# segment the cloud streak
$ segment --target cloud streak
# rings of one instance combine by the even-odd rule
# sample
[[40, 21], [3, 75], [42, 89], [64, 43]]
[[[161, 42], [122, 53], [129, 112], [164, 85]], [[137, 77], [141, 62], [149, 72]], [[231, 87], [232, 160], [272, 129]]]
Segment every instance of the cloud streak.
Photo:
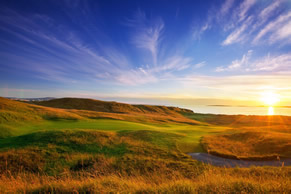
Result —
[[135, 18], [133, 19], [128, 20], [128, 25], [134, 28], [134, 34], [132, 38], [132, 43], [138, 48], [146, 49], [147, 50], [151, 53], [154, 65], [157, 65], [158, 61], [158, 51], [160, 43], [162, 38], [162, 34], [164, 27], [164, 23], [162, 19], [158, 18], [152, 21], [148, 19], [147, 18], [145, 13], [140, 10], [137, 10], [139, 11], [135, 14]]
[[[253, 0], [245, 0], [235, 9], [229, 22], [224, 24], [224, 28], [228, 34], [222, 43], [223, 46], [227, 46], [238, 43], [242, 43], [251, 42], [255, 45], [262, 44], [272, 44], [284, 41], [286, 42], [283, 44], [288, 44], [291, 42], [290, 17], [290, 12], [274, 15], [276, 13], [284, 12], [283, 7], [285, 2], [280, 0], [272, 2], [268, 5], [263, 7], [261, 10], [257, 11], [250, 12], [251, 8], [256, 6], [257, 2]], [[260, 41], [263, 37], [265, 41]]]
[[250, 50], [239, 60], [236, 60], [232, 61], [232, 64], [227, 66], [221, 66], [216, 68], [216, 72], [231, 72], [229, 71], [238, 72], [271, 72], [271, 73], [288, 71], [291, 67], [291, 53], [284, 54], [278, 55], [272, 55], [268, 54], [267, 56], [262, 57], [255, 60], [251, 60], [252, 52], [254, 51]]

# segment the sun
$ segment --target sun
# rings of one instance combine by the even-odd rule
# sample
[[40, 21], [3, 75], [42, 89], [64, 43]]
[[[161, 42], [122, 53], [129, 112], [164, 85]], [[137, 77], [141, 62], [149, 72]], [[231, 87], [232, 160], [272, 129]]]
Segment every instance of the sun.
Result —
[[271, 91], [266, 91], [262, 93], [261, 100], [265, 105], [272, 106], [279, 102], [280, 100], [279, 95]]

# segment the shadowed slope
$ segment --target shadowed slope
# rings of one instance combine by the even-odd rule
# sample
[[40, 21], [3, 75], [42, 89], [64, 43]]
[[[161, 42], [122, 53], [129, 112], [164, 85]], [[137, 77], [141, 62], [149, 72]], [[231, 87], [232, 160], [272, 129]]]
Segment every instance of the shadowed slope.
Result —
[[98, 100], [91, 99], [75, 98], [61, 98], [47, 101], [33, 102], [32, 103], [43, 106], [49, 107], [60, 108], [64, 109], [68, 112], [76, 114], [86, 118], [97, 119], [102, 118], [106, 118], [145, 123], [183, 123], [192, 125], [203, 124], [205, 125], [207, 123], [202, 123], [190, 118], [183, 116], [186, 114], [193, 114], [193, 111], [191, 110], [175, 107], [160, 106], [146, 105], [132, 105], [123, 103], [102, 101]]
[[0, 97], [0, 138], [1, 138], [18, 134], [18, 129], [21, 125], [29, 123], [34, 123], [39, 122], [45, 120], [59, 120], [57, 119], [75, 120], [84, 118], [76, 114], [65, 111], [65, 110], [39, 106], [16, 101]]

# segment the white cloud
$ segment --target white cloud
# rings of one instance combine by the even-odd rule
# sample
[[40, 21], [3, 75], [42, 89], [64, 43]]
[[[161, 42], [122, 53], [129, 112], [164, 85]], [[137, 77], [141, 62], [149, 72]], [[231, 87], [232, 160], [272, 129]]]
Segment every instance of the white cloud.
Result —
[[231, 71], [238, 70], [245, 66], [247, 66], [249, 62], [249, 60], [252, 54], [252, 50], [250, 50], [245, 54], [244, 54], [242, 58], [240, 60], [236, 60], [232, 61], [232, 64], [228, 66], [224, 67], [223, 66], [219, 67], [216, 68], [216, 72]]
[[206, 62], [204, 61], [199, 63], [198, 63], [193, 66], [195, 69], [201, 68], [202, 67], [206, 65]]
[[269, 17], [270, 17], [270, 16], [272, 13], [273, 12], [279, 7], [282, 2], [281, 0], [277, 0], [275, 1], [274, 1], [267, 7], [262, 10], [259, 15], [259, 18], [264, 21]]
[[273, 43], [278, 41], [285, 40], [287, 44], [288, 43], [291, 43], [291, 20], [288, 22], [287, 22], [284, 24], [273, 33], [270, 37], [270, 43]]
[[269, 88], [275, 88], [282, 96], [288, 99], [291, 95], [290, 84], [290, 78], [291, 72], [288, 72], [288, 74], [272, 74], [246, 75], [224, 76], [223, 77], [213, 76], [193, 75], [184, 77], [177, 80], [182, 84], [184, 88], [190, 91], [196, 89], [194, 94], [200, 96], [224, 98], [240, 99], [259, 99], [261, 92]]
[[[284, 11], [283, 7], [286, 2], [281, 0], [274, 1], [266, 6], [260, 2], [257, 2], [253, 0], [246, 0], [241, 3], [239, 7], [235, 9], [233, 14], [229, 21], [224, 23], [223, 29], [227, 31], [232, 29], [225, 39], [222, 43], [223, 46], [230, 45], [236, 43], [244, 43], [250, 40], [254, 45], [259, 44], [275, 44], [273, 43], [290, 44], [291, 42], [290, 21], [291, 15], [290, 11], [286, 13], [286, 8]], [[250, 11], [255, 5], [257, 3], [263, 5], [261, 10], [255, 11]], [[265, 41], [261, 41], [263, 37]]]
[[153, 83], [158, 81], [158, 78], [153, 74], [148, 72], [144, 69], [143, 68], [139, 68], [135, 70], [125, 71], [117, 75], [115, 79], [121, 84], [132, 85], [138, 85], [142, 84]]
[[255, 0], [244, 0], [241, 4], [239, 8], [238, 14], [239, 18], [239, 22], [244, 20], [247, 16], [247, 13], [249, 10], [256, 2]]
[[275, 56], [268, 55], [253, 62], [250, 66], [249, 71], [276, 71], [283, 72], [288, 71], [291, 67], [291, 53], [286, 53], [288, 54], [283, 54]]
[[164, 23], [162, 19], [158, 18], [154, 20], [148, 20], [145, 13], [139, 10], [136, 14], [134, 19], [128, 20], [128, 21], [127, 25], [133, 27], [135, 31], [132, 40], [136, 47], [148, 50], [151, 54], [153, 59], [153, 64], [157, 66], [158, 51], [161, 38], [164, 27]]
[[203, 33], [212, 28], [213, 24], [214, 24], [217, 22], [223, 22], [220, 20], [223, 20], [225, 16], [229, 13], [234, 3], [234, 0], [225, 0], [225, 2], [224, 2], [219, 10], [220, 11], [216, 11], [217, 8], [211, 8], [208, 12], [207, 18], [204, 24], [200, 25], [196, 23], [194, 23], [193, 22], [191, 32], [192, 30], [192, 38], [195, 40], [200, 40]]
[[232, 33], [228, 35], [226, 39], [222, 42], [222, 45], [229, 45], [234, 43], [241, 42], [246, 41], [244, 40], [248, 37], [243, 33], [249, 28], [250, 25], [253, 21], [253, 17], [251, 16], [249, 16], [247, 20], [239, 27], [235, 29]]
[[192, 60], [192, 58], [188, 57], [176, 56], [176, 55], [169, 58], [165, 61], [163, 65], [156, 67], [152, 69], [153, 72], [170, 71], [178, 71], [186, 69], [190, 67]]
[[203, 33], [211, 28], [211, 26], [209, 22], [206, 22], [203, 26], [199, 28], [199, 27], [193, 25], [192, 30], [192, 36], [193, 40], [197, 40], [201, 39], [201, 37]]
[[[253, 41], [253, 43], [258, 43], [259, 40], [267, 34], [269, 33], [273, 34], [275, 31], [275, 33], [281, 29], [283, 27], [290, 21], [291, 17], [291, 11], [286, 14], [279, 16], [276, 20], [269, 23], [261, 30], [260, 31], [256, 36]], [[287, 35], [283, 33], [283, 36]], [[287, 34], [289, 37], [288, 31]], [[280, 32], [279, 33], [280, 35]]]
[[234, 0], [225, 0], [225, 1], [220, 10], [220, 17], [222, 17], [226, 15], [229, 11], [232, 6], [233, 6]]
[[239, 60], [234, 60], [231, 65], [224, 67], [225, 66], [218, 67], [216, 68], [216, 72], [232, 71], [253, 72], [261, 71], [262, 72], [273, 72], [273, 73], [277, 72], [281, 72], [288, 71], [291, 67], [291, 57], [290, 53], [278, 55], [270, 55], [270, 54], [261, 58], [254, 60], [256, 61], [252, 61], [250, 60], [252, 52], [250, 49], [247, 54], [243, 55], [243, 57]]

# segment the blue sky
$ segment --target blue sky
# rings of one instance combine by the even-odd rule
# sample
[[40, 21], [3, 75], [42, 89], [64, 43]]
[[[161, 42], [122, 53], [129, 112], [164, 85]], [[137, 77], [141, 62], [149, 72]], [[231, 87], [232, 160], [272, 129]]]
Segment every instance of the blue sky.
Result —
[[25, 1], [1, 0], [0, 8], [0, 96], [33, 97], [55, 96], [60, 97], [69, 96], [99, 98], [125, 97], [158, 98], [216, 98], [223, 99], [256, 100], [265, 90], [272, 90], [279, 94], [282, 99], [289, 100], [291, 93], [291, 1], [287, 0], [219, 0], [215, 1], [197, 0], [188, 1], [158, 0], [150, 1], [124, 0], [80, 1], [74, 0], [58, 1], [54, 0], [48, 1]]

